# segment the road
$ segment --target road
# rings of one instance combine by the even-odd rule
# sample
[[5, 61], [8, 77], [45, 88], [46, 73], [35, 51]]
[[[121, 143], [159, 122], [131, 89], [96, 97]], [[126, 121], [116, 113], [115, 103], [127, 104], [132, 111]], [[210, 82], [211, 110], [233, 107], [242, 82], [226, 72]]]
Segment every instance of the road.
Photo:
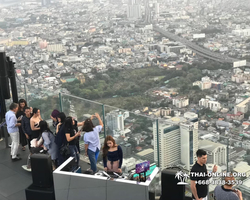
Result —
[[[170, 40], [178, 41], [185, 45], [191, 49], [199, 55], [212, 60], [223, 63], [233, 63], [240, 60], [233, 58], [217, 53], [211, 51], [203, 48], [184, 38], [178, 36], [159, 27], [155, 25], [154, 24], [153, 29], [156, 31], [160, 33], [166, 37], [172, 39]], [[250, 66], [250, 63], [247, 63], [247, 66]]]

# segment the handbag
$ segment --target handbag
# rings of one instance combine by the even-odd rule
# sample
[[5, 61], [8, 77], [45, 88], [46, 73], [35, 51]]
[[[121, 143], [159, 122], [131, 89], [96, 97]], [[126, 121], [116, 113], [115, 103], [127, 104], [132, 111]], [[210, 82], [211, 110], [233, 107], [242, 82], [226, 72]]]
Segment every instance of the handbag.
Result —
[[67, 143], [65, 146], [65, 144], [61, 146], [60, 150], [60, 154], [64, 157], [69, 157], [70, 155], [70, 151], [69, 146]]

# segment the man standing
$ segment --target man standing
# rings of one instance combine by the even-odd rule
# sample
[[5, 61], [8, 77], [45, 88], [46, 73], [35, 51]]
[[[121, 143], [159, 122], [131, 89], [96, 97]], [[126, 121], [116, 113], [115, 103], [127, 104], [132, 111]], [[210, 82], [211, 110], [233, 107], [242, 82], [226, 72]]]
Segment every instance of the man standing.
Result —
[[[191, 183], [192, 196], [193, 200], [208, 200], [208, 196], [207, 198], [208, 192], [208, 185], [206, 182], [205, 184], [203, 183], [211, 177], [208, 177], [206, 165], [207, 159], [207, 155], [205, 151], [201, 149], [199, 149], [196, 153], [197, 159], [196, 163], [192, 167], [190, 175]], [[213, 170], [214, 174], [217, 170], [217, 166], [215, 165], [214, 165]]]
[[12, 160], [15, 161], [21, 160], [21, 158], [17, 156], [18, 149], [19, 143], [19, 131], [18, 127], [21, 126], [21, 123], [17, 123], [16, 113], [17, 113], [18, 108], [18, 104], [14, 103], [12, 103], [9, 108], [10, 109], [6, 114], [5, 116], [6, 120], [7, 128], [9, 134], [10, 134], [12, 141], [11, 148], [11, 152]]

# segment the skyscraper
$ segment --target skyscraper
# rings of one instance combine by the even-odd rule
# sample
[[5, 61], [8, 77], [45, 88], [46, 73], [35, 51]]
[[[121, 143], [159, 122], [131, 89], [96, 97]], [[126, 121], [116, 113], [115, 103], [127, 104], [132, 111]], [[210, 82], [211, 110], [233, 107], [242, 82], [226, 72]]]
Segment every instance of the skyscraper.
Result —
[[160, 4], [159, 3], [155, 3], [154, 5], [155, 9], [155, 17], [158, 18], [160, 13]]
[[142, 16], [141, 12], [140, 1], [138, 0], [128, 0], [127, 13], [127, 17], [129, 18], [136, 19], [140, 19]]
[[50, 3], [50, 0], [41, 0], [42, 6], [46, 6], [50, 5], [51, 1]]
[[185, 123], [181, 123], [180, 127], [181, 149], [181, 163], [185, 165], [187, 170], [190, 170], [192, 165], [195, 163], [196, 157], [196, 152], [198, 149], [198, 122], [193, 123], [191, 122], [187, 122]]
[[197, 114], [189, 112], [184, 114], [186, 121], [181, 123], [177, 125], [170, 124], [169, 122], [158, 122], [159, 149], [157, 146], [157, 126], [156, 121], [153, 125], [154, 148], [154, 160], [158, 161], [158, 148], [159, 150], [159, 161], [160, 167], [167, 167], [178, 164], [182, 164], [185, 165], [186, 169], [190, 170], [192, 165], [195, 163], [196, 156], [196, 152], [198, 149], [198, 121]]
[[124, 135], [124, 121], [128, 116], [129, 118], [129, 112], [126, 112], [128, 111], [122, 113], [122, 112], [118, 110], [113, 110], [115, 111], [112, 111], [106, 115], [107, 125], [110, 131], [112, 132], [113, 136], [117, 136]]
[[168, 124], [163, 122], [159, 122], [158, 125], [159, 146], [157, 149], [157, 127], [156, 123], [153, 123], [153, 127], [154, 147], [155, 147], [154, 152], [154, 160], [158, 162], [158, 150], [159, 148], [159, 161], [160, 167], [168, 167], [177, 163], [179, 163], [180, 159], [180, 152], [181, 154], [180, 147], [180, 130], [179, 126], [175, 125]]
[[151, 23], [151, 11], [149, 5], [149, 0], [144, 0], [145, 12], [145, 23]]

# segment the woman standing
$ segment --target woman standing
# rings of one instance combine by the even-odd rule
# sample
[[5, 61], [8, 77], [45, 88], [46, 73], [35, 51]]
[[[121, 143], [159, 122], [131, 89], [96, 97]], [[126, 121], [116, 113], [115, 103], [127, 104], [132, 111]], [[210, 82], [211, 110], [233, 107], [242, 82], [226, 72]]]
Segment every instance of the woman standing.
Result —
[[[58, 133], [64, 124], [66, 119], [66, 115], [62, 112], [60, 112], [57, 116], [57, 120], [58, 122], [56, 126], [56, 134], [58, 134]], [[65, 133], [63, 136], [65, 137]]]
[[49, 128], [47, 122], [45, 121], [40, 121], [39, 125], [41, 133], [42, 133], [42, 137], [44, 141], [43, 146], [44, 146], [44, 150], [48, 151], [48, 152], [51, 157], [51, 158], [53, 165], [53, 170], [55, 170], [56, 166], [55, 162], [57, 158], [57, 145], [55, 143], [55, 137], [52, 132]]
[[56, 133], [55, 142], [57, 145], [58, 151], [58, 161], [57, 165], [59, 166], [67, 159], [66, 155], [62, 155], [60, 149], [65, 145], [67, 145], [67, 141], [65, 133], [65, 123], [66, 117], [64, 113], [62, 112], [57, 115], [57, 117], [58, 123], [56, 129]]
[[104, 170], [113, 172], [122, 173], [121, 166], [122, 168], [123, 155], [122, 148], [118, 145], [116, 143], [112, 136], [107, 136], [105, 139], [103, 150], [103, 158]]
[[[18, 110], [16, 116], [18, 120], [18, 121], [16, 122], [21, 123], [22, 117], [26, 116], [25, 115], [24, 110], [25, 107], [27, 107], [27, 103], [24, 99], [20, 99], [18, 103], [19, 105]], [[20, 143], [22, 147], [22, 150], [25, 151], [25, 147], [27, 144], [27, 140], [25, 135], [23, 131], [21, 126], [17, 127], [19, 128]]]
[[56, 129], [58, 122], [57, 117], [60, 112], [56, 109], [54, 109], [51, 114], [50, 117], [53, 121], [53, 127]]
[[33, 115], [30, 120], [30, 124], [32, 132], [31, 139], [38, 138], [40, 135], [40, 131], [39, 122], [42, 121], [41, 115], [40, 114], [40, 110], [37, 108], [33, 108]]
[[73, 119], [72, 117], [67, 117], [65, 121], [65, 132], [66, 138], [68, 142], [71, 155], [71, 157], [74, 157], [75, 159], [75, 163], [76, 161], [78, 166], [79, 164], [79, 153], [76, 146], [77, 141], [77, 137], [79, 137], [81, 133], [81, 131], [79, 131], [75, 134], [74, 128], [73, 125], [74, 124]]
[[[85, 147], [85, 155], [88, 156], [91, 164], [91, 169], [92, 173], [96, 173], [97, 171], [96, 162], [97, 164], [97, 159], [99, 155], [100, 151], [100, 142], [99, 133], [102, 129], [103, 127], [103, 123], [98, 113], [95, 113], [95, 115], [92, 115], [90, 119], [85, 120], [82, 130], [85, 131], [84, 137]], [[95, 116], [98, 120], [100, 125], [96, 126], [93, 125], [92, 120]]]
[[[75, 134], [79, 131], [78, 128], [79, 126], [83, 126], [84, 125], [84, 121], [82, 122], [77, 122], [77, 120], [73, 118], [73, 128], [75, 132]], [[79, 153], [80, 155], [80, 143], [79, 145], [80, 140], [80, 136], [78, 137], [77, 138], [76, 146]]]

